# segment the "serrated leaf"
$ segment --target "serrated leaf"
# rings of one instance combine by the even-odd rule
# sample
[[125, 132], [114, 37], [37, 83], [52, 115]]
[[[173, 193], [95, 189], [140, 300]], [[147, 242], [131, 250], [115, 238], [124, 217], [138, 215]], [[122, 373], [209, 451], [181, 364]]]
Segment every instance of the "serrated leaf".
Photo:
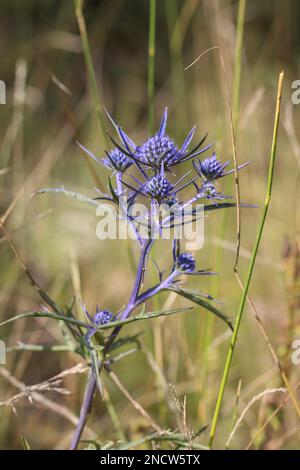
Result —
[[140, 313], [125, 320], [114, 321], [97, 327], [97, 331], [105, 330], [106, 329], [113, 328], [117, 326], [121, 326], [138, 321], [152, 318], [156, 318], [161, 316], [165, 316], [174, 314], [187, 311], [193, 309], [193, 307], [187, 307], [183, 308], [180, 308], [167, 310], [157, 311], [145, 313]]
[[32, 317], [30, 318], [38, 317], [42, 318], [44, 317], [51, 318], [80, 326], [87, 329], [91, 326], [79, 320], [77, 320], [71, 317], [68, 317], [54, 313], [50, 312], [23, 312], [0, 323], [0, 327], [5, 325], [23, 318], [27, 318]]
[[[233, 208], [237, 207], [237, 204], [235, 203], [218, 203], [216, 204], [210, 204], [204, 205], [204, 210], [205, 212], [219, 209], [229, 208]], [[239, 207], [244, 208], [258, 208], [258, 206], [257, 205], [247, 204], [245, 203], [241, 203], [240, 202]]]
[[200, 295], [197, 295], [183, 288], [176, 286], [172, 285], [172, 286], [165, 290], [170, 290], [198, 305], [204, 308], [220, 318], [228, 325], [231, 330], [233, 330], [233, 328], [231, 320], [219, 310], [215, 307], [206, 301], [201, 298]]
[[67, 190], [62, 186], [61, 188], [45, 188], [38, 190], [35, 194], [40, 195], [38, 194], [43, 194], [52, 192], [57, 193], [62, 193], [66, 196], [80, 201], [88, 203], [92, 205], [97, 206], [102, 205], [96, 200], [89, 197], [76, 192]]

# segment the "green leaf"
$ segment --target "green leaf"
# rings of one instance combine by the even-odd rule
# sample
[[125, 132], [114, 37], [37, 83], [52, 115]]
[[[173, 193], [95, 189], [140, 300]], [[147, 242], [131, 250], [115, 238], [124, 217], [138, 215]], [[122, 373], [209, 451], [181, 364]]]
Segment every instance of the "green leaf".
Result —
[[140, 333], [138, 333], [132, 336], [124, 336], [115, 340], [111, 345], [109, 348], [109, 350], [110, 352], [118, 349], [128, 344], [134, 344], [138, 347], [136, 348], [140, 348], [140, 343], [138, 339], [140, 335]]
[[40, 195], [38, 194], [43, 194], [51, 192], [58, 193], [62, 193], [66, 196], [80, 201], [88, 203], [95, 206], [103, 205], [96, 200], [89, 197], [76, 192], [67, 190], [62, 186], [61, 188], [45, 188], [38, 190], [35, 194]]
[[87, 446], [83, 449], [86, 450], [101, 450], [101, 444], [94, 440], [80, 440], [81, 443], [87, 444]]
[[99, 358], [97, 353], [94, 349], [90, 348], [89, 349], [92, 365], [94, 375], [96, 380], [97, 386], [101, 395], [102, 399], [104, 399], [103, 394], [103, 390], [102, 383], [100, 377], [99, 362]]
[[[184, 448], [189, 448], [190, 444], [186, 439], [186, 435], [181, 433], [166, 432], [165, 434], [159, 434], [154, 432], [143, 437], [137, 440], [134, 440], [126, 443], [122, 443], [113, 448], [119, 450], [127, 450], [142, 444], [153, 441], [158, 442], [164, 441], [165, 442], [170, 442]], [[193, 442], [193, 449], [202, 449], [209, 450], [206, 446]]]
[[31, 447], [27, 440], [23, 435], [24, 434], [20, 433], [21, 434], [21, 438], [23, 450], [31, 450]]
[[116, 201], [117, 205], [119, 202], [119, 198], [114, 189], [112, 185], [111, 179], [108, 177], [109, 190], [110, 190], [112, 197], [115, 203]]
[[[106, 364], [108, 363], [109, 365], [114, 364], [125, 357], [130, 355], [134, 353], [140, 349], [140, 347], [135, 347], [137, 348], [132, 348], [121, 353], [115, 356], [108, 358], [108, 361], [107, 359]], [[109, 351], [111, 351], [110, 349]]]
[[233, 330], [233, 328], [231, 320], [219, 310], [208, 302], [201, 298], [201, 294], [197, 294], [193, 293], [190, 291], [174, 285], [172, 285], [172, 286], [165, 290], [170, 290], [185, 298], [198, 305], [204, 308], [220, 318], [228, 325], [231, 330]]
[[68, 345], [62, 344], [34, 344], [22, 343], [18, 343], [17, 345], [7, 348], [6, 347], [6, 352], [21, 351], [45, 352], [67, 352], [65, 351], [73, 352], [77, 352], [77, 348], [75, 347], [69, 347]]
[[[220, 209], [229, 208], [233, 208], [237, 207], [237, 204], [235, 203], [218, 203], [214, 204], [210, 204], [204, 205], [204, 212]], [[244, 208], [256, 208], [259, 206], [255, 205], [243, 203], [241, 203], [240, 202], [239, 207]]]
[[51, 318], [80, 326], [85, 328], [89, 328], [89, 325], [81, 321], [71, 317], [68, 317], [54, 313], [50, 312], [24, 312], [8, 319], [1, 323], [0, 322], [0, 327], [20, 319], [24, 318], [33, 317], [37, 317], [41, 318], [46, 317]]
[[143, 311], [137, 315], [126, 319], [127, 320], [114, 321], [97, 327], [97, 330], [102, 330], [117, 327], [115, 326], [120, 326], [138, 321], [152, 318], [156, 318], [158, 317], [171, 315], [176, 313], [188, 311], [193, 309], [193, 307], [184, 307], [186, 308], [181, 308], [166, 310], [149, 312], [147, 313], [143, 313]]

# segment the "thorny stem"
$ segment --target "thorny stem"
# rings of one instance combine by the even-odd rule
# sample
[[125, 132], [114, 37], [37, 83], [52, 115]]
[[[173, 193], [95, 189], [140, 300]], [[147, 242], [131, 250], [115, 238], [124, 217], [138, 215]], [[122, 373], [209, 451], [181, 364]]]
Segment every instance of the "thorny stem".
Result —
[[[137, 303], [137, 300], [143, 279], [148, 259], [148, 256], [154, 241], [153, 239], [147, 239], [143, 241], [137, 273], [133, 289], [128, 303], [121, 316], [121, 320], [125, 320], [140, 302]], [[93, 398], [97, 386], [96, 381], [95, 373], [91, 371], [86, 387], [83, 402], [81, 407], [79, 420], [71, 443], [70, 450], [76, 450], [87, 421], [88, 416], [91, 410]], [[115, 340], [120, 331], [123, 326], [117, 326], [112, 332], [105, 345], [103, 357], [99, 362], [98, 373], [100, 373], [103, 366], [105, 356], [114, 340]]]
[[149, 289], [141, 294], [140, 295], [137, 299], [137, 305], [143, 303], [151, 297], [166, 289], [171, 285], [173, 280], [180, 273], [176, 270], [175, 270], [162, 282], [156, 286], [152, 288]]
[[81, 407], [79, 420], [74, 434], [71, 443], [70, 450], [76, 450], [86, 423], [89, 414], [91, 410], [92, 403], [93, 397], [96, 387], [96, 379], [93, 371], [91, 371], [86, 387], [83, 402]]
[[122, 176], [122, 172], [117, 172], [116, 175], [116, 183], [119, 200], [120, 209], [122, 210], [127, 217], [127, 219], [132, 229], [136, 239], [137, 239], [140, 245], [142, 245], [142, 240], [140, 235], [135, 225], [132, 221], [130, 217], [128, 217], [127, 208], [126, 204], [128, 202], [123, 200], [123, 193]]

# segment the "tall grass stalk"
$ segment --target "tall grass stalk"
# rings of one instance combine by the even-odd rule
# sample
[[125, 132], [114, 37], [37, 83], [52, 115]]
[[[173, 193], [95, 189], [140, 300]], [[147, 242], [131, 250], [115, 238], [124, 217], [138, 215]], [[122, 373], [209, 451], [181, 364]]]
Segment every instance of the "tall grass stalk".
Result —
[[237, 168], [237, 160], [236, 141], [235, 137], [238, 123], [240, 96], [241, 70], [242, 70], [242, 58], [243, 42], [244, 24], [246, 5], [246, 0], [239, 0], [237, 26], [236, 38], [235, 59], [234, 77], [233, 86], [233, 108], [231, 111], [229, 92], [227, 89], [228, 101], [228, 106], [230, 117], [231, 134], [234, 164], [235, 170], [235, 182], [237, 205], [237, 242], [236, 255], [234, 267], [234, 271], [237, 272], [238, 268], [241, 236], [241, 222], [240, 199], [240, 193]]
[[95, 74], [90, 46], [86, 28], [85, 20], [83, 15], [82, 6], [81, 0], [74, 0], [75, 12], [77, 20], [80, 33], [84, 57], [87, 69], [88, 75], [88, 79], [91, 91], [93, 102], [94, 107], [97, 118], [98, 125], [100, 134], [101, 144], [102, 145], [108, 144], [105, 129], [105, 125], [104, 121], [103, 108], [100, 94], [98, 88]]
[[182, 11], [178, 14], [178, 0], [165, 0], [166, 18], [167, 22], [169, 43], [171, 72], [171, 81], [173, 100], [177, 108], [181, 108], [181, 111], [177, 117], [176, 122], [176, 132], [177, 138], [182, 138], [184, 128], [187, 124], [187, 115], [186, 92], [184, 70], [182, 56], [182, 43], [183, 41], [181, 27], [181, 19]]
[[242, 59], [244, 24], [245, 15], [246, 7], [246, 0], [239, 0], [237, 24], [236, 35], [235, 60], [234, 74], [233, 85], [233, 121], [234, 127], [236, 130], [238, 123], [239, 112], [240, 104], [240, 89], [241, 79]]
[[[295, 393], [288, 377], [288, 373], [284, 369], [279, 358], [278, 357], [269, 337], [262, 321], [253, 302], [251, 298], [247, 294], [247, 301], [250, 306], [253, 313], [254, 317], [257, 322], [261, 332], [263, 336], [267, 346], [272, 356], [274, 362], [277, 367], [279, 372], [281, 376], [282, 381], [284, 384], [290, 395], [295, 409], [299, 418], [300, 418], [300, 407]], [[243, 285], [237, 273], [238, 281], [240, 285], [241, 289], [243, 289]]]
[[154, 94], [155, 68], [155, 47], [156, 25], [156, 0], [150, 0], [149, 23], [149, 31], [148, 54], [148, 115], [148, 126], [149, 134], [151, 134], [153, 130], [154, 116]]
[[126, 442], [126, 436], [124, 432], [123, 431], [119, 418], [118, 414], [113, 404], [108, 391], [106, 388], [103, 388], [103, 399], [112, 422], [115, 431], [119, 440], [123, 442]]
[[[150, 0], [149, 9], [149, 24], [148, 47], [148, 83], [147, 87], [148, 93], [148, 130], [149, 134], [153, 134], [154, 118], [154, 105], [155, 83], [155, 64], [156, 42], [156, 0]], [[160, 321], [154, 327], [153, 335], [154, 335], [155, 354], [155, 358], [159, 368], [161, 369], [163, 365], [162, 331]], [[159, 295], [153, 299], [153, 309], [159, 309], [160, 307]], [[159, 380], [157, 380], [157, 386], [158, 392], [161, 398], [163, 397], [163, 392], [161, 389]], [[163, 416], [164, 411], [163, 404], [159, 408], [160, 415]], [[153, 255], [155, 257], [156, 247], [153, 247]]]
[[[240, 96], [240, 90], [242, 63], [242, 56], [244, 32], [244, 23], [246, 7], [246, 0], [239, 0], [236, 33], [236, 40], [233, 84], [232, 88], [233, 100], [233, 107], [231, 112], [230, 99], [228, 81], [224, 63], [221, 51], [220, 52], [223, 74], [225, 78], [227, 105], [230, 118], [231, 134], [232, 145], [235, 170], [237, 169], [237, 158], [236, 151], [235, 134], [238, 123]], [[200, 346], [201, 356], [203, 359], [202, 377], [205, 378], [208, 368], [207, 360], [208, 362], [207, 352], [212, 340], [215, 320], [211, 315], [205, 315], [205, 319], [202, 332]], [[236, 194], [237, 202], [237, 248], [234, 269], [236, 272], [239, 258], [240, 236], [240, 209], [239, 204], [240, 196], [237, 171], [235, 171]], [[219, 234], [222, 239], [225, 235], [227, 219], [228, 215], [224, 211], [222, 215]], [[217, 271], [222, 263], [222, 252], [221, 247], [217, 246], [215, 252], [215, 264]], [[212, 280], [212, 295], [217, 297], [218, 293], [219, 277], [215, 276]], [[230, 179], [227, 179], [225, 185], [225, 192], [229, 192]]]
[[248, 271], [241, 298], [235, 322], [234, 329], [230, 343], [226, 361], [220, 386], [212, 423], [209, 442], [209, 447], [213, 446], [215, 435], [220, 413], [221, 406], [231, 366], [234, 352], [236, 345], [241, 322], [249, 288], [263, 231], [271, 198], [277, 143], [279, 122], [281, 102], [284, 74], [283, 70], [279, 75], [277, 97], [272, 143], [269, 168], [267, 186], [264, 207], [255, 243], [249, 265]]

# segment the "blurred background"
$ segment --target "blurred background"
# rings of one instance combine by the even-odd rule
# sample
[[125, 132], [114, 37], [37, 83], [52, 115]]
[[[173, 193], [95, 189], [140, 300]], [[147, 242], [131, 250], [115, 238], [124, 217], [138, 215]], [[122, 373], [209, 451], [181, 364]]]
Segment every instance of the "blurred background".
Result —
[[[133, 271], [138, 255], [133, 241], [101, 241], [96, 238], [97, 217], [92, 207], [57, 194], [31, 195], [40, 188], [61, 186], [94, 197], [94, 186], [106, 185], [108, 171], [87, 161], [75, 142], [76, 138], [99, 157], [108, 146], [100, 134], [89, 88], [87, 72], [73, 2], [2, 0], [0, 23], [1, 64], [0, 77], [7, 85], [6, 104], [0, 106], [1, 125], [0, 204], [2, 222], [29, 271], [43, 288], [63, 307], [70, 304], [74, 296], [94, 312], [96, 305], [116, 312], [127, 301], [133, 281]], [[300, 79], [299, 34], [300, 6], [296, 0], [250, 1], [246, 5], [242, 51], [239, 117], [236, 129], [237, 158], [240, 164], [249, 160], [252, 164], [240, 172], [241, 201], [258, 205], [258, 209], [242, 209], [240, 276], [244, 279], [264, 203], [279, 71], [285, 69], [284, 90], [274, 186], [271, 204], [250, 290], [251, 298], [290, 381], [296, 387], [300, 379], [300, 366], [291, 363], [291, 343], [300, 337], [299, 319], [300, 267], [299, 235], [300, 107], [291, 103], [292, 81]], [[222, 161], [232, 159], [232, 152], [226, 95], [226, 76], [231, 93], [234, 74], [238, 2], [226, 0], [162, 0], [157, 3], [154, 116], [156, 129], [164, 106], [169, 108], [168, 133], [180, 144], [192, 126], [196, 124], [199, 140], [206, 132]], [[129, 331], [139, 333], [141, 348], [115, 365], [114, 370], [128, 391], [164, 429], [180, 429], [181, 423], [174, 394], [167, 385], [172, 383], [179, 401], [186, 397], [188, 426], [195, 431], [210, 424], [227, 352], [230, 334], [223, 323], [197, 307], [192, 311], [166, 318], [139, 323]], [[62, 449], [68, 446], [80, 408], [86, 377], [85, 373], [67, 376], [63, 384], [72, 394], [63, 395], [54, 391], [40, 391], [40, 400], [23, 397], [11, 406], [3, 403], [29, 385], [40, 383], [83, 361], [76, 353], [14, 350], [21, 344], [62, 344], [62, 329], [51, 319], [22, 319], [1, 328], [0, 336], [8, 348], [6, 365], [0, 366], [0, 448], [21, 449], [23, 435], [33, 449]], [[147, 134], [147, 81], [149, 2], [145, 0], [89, 0], [84, 2], [84, 13], [101, 101], [136, 141], [141, 142]], [[234, 420], [251, 400], [269, 389], [282, 386], [280, 375], [251, 310], [246, 307], [215, 441], [216, 447], [224, 447]], [[212, 212], [205, 222], [205, 246], [196, 254], [199, 268], [212, 268], [219, 276], [207, 279], [194, 279], [190, 285], [213, 295], [223, 303], [222, 310], [234, 318], [241, 293], [233, 271], [236, 246], [236, 210]], [[251, 406], [230, 444], [230, 448], [299, 449], [299, 420], [290, 399], [272, 416], [285, 397], [282, 392], [266, 393]], [[104, 378], [106, 400], [96, 399], [85, 437], [105, 442], [124, 436], [129, 440], [138, 440], [151, 429], [110, 379]], [[1, 230], [0, 239], [0, 322], [22, 311], [41, 310], [41, 301]], [[188, 304], [184, 300], [162, 295], [159, 304], [179, 308]], [[156, 252], [160, 265], [170, 263], [170, 254], [159, 245]], [[234, 178], [219, 185], [224, 192], [234, 195]], [[210, 48], [192, 68], [184, 70], [195, 58]], [[225, 77], [217, 47], [220, 47], [226, 70]], [[73, 312], [82, 318], [80, 306], [76, 303]], [[200, 438], [207, 445], [208, 429]]]

